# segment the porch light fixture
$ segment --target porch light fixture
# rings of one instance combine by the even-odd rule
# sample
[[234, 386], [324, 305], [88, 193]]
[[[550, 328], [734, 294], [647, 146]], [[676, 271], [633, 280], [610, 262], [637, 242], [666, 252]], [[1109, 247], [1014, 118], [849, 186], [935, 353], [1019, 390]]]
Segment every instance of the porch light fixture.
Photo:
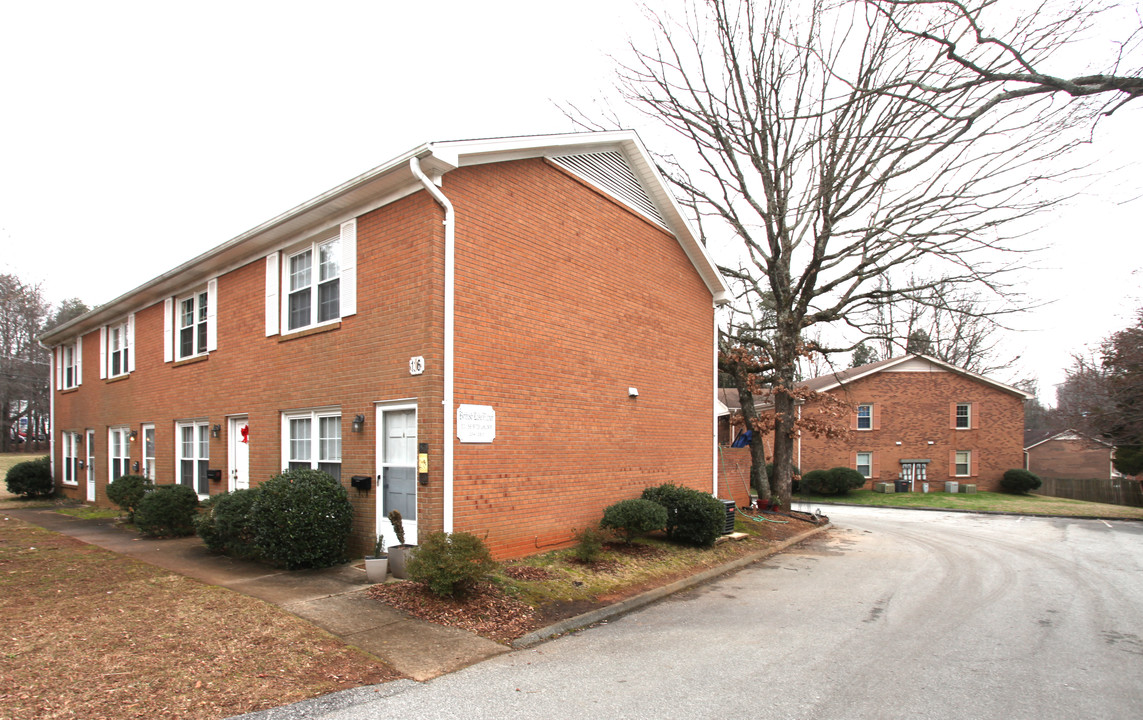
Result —
[[135, 441], [137, 438], [137, 431], [135, 430], [131, 430], [129, 434], [129, 441]]
[[219, 424], [214, 424], [211, 429], [211, 436], [214, 438], [220, 438], [221, 428]]
[[365, 422], [365, 416], [362, 414], [357, 414], [352, 422], [352, 431], [356, 433], [362, 433]]

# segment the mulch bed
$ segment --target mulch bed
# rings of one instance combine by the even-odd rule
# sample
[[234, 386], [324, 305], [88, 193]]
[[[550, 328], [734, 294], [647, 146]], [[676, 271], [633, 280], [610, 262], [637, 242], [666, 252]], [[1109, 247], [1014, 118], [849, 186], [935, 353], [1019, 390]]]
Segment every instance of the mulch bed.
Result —
[[412, 582], [398, 582], [376, 585], [368, 590], [369, 596], [418, 618], [441, 625], [463, 629], [502, 643], [507, 643], [539, 626], [536, 613], [530, 606], [510, 598], [490, 583], [481, 583], [464, 595], [454, 598], [442, 598], [435, 595], [424, 585]]

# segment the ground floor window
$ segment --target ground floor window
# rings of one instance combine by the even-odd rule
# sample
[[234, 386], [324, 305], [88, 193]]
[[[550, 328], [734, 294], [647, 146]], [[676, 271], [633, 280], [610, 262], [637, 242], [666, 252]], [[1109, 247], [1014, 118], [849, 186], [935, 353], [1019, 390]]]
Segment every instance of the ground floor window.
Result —
[[207, 474], [210, 454], [209, 441], [211, 435], [208, 421], [187, 421], [176, 423], [176, 482], [194, 488], [199, 495], [209, 495], [209, 482]]
[[341, 456], [341, 410], [327, 409], [326, 410], [294, 411], [283, 414], [284, 464], [287, 469], [311, 468], [320, 470], [329, 474], [340, 481]]
[[129, 474], [129, 430], [125, 428], [110, 428], [109, 433], [109, 458], [110, 478], [111, 482], [124, 475]]
[[80, 434], [72, 432], [64, 432], [61, 434], [63, 483], [70, 485], [77, 485], [79, 480]]
[[955, 451], [955, 461], [954, 474], [959, 477], [969, 476], [971, 468], [971, 451]]
[[872, 474], [872, 452], [858, 452], [856, 455], [856, 469], [864, 478], [870, 478]]

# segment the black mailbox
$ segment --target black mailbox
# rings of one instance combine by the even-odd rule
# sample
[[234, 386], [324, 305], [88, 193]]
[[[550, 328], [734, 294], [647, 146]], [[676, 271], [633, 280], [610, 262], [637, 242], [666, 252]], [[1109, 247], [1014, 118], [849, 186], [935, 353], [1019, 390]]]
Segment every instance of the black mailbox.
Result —
[[211, 481], [221, 481], [222, 477], [222, 471], [217, 469], [207, 469], [207, 479]]
[[357, 475], [351, 476], [351, 485], [352, 487], [362, 491], [367, 491], [371, 489], [372, 485], [372, 476]]

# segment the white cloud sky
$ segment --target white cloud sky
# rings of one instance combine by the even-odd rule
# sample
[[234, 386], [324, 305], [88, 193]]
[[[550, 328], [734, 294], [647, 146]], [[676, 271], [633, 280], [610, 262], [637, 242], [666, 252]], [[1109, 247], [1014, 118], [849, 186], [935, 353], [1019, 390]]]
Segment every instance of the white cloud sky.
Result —
[[[626, 36], [643, 32], [638, 10], [630, 0], [584, 0], [570, 5], [511, 0], [414, 4], [386, 2], [206, 2], [202, 3], [111, 2], [1, 2], [0, 20], [0, 270], [40, 283], [53, 303], [75, 296], [90, 304], [101, 303], [424, 141], [568, 131], [574, 129], [554, 104], [565, 99], [583, 103], [608, 92], [613, 55], [623, 55]], [[1027, 290], [1038, 299], [1056, 302], [1021, 319], [1010, 345], [1024, 356], [1020, 375], [1037, 374], [1046, 398], [1073, 353], [1129, 323], [1143, 299], [1141, 146], [1138, 109], [1124, 109], [1103, 126], [1091, 149], [1098, 176], [1074, 205], [1050, 220], [1036, 238], [1049, 248], [1037, 260], [1045, 269], [1026, 275]]]

